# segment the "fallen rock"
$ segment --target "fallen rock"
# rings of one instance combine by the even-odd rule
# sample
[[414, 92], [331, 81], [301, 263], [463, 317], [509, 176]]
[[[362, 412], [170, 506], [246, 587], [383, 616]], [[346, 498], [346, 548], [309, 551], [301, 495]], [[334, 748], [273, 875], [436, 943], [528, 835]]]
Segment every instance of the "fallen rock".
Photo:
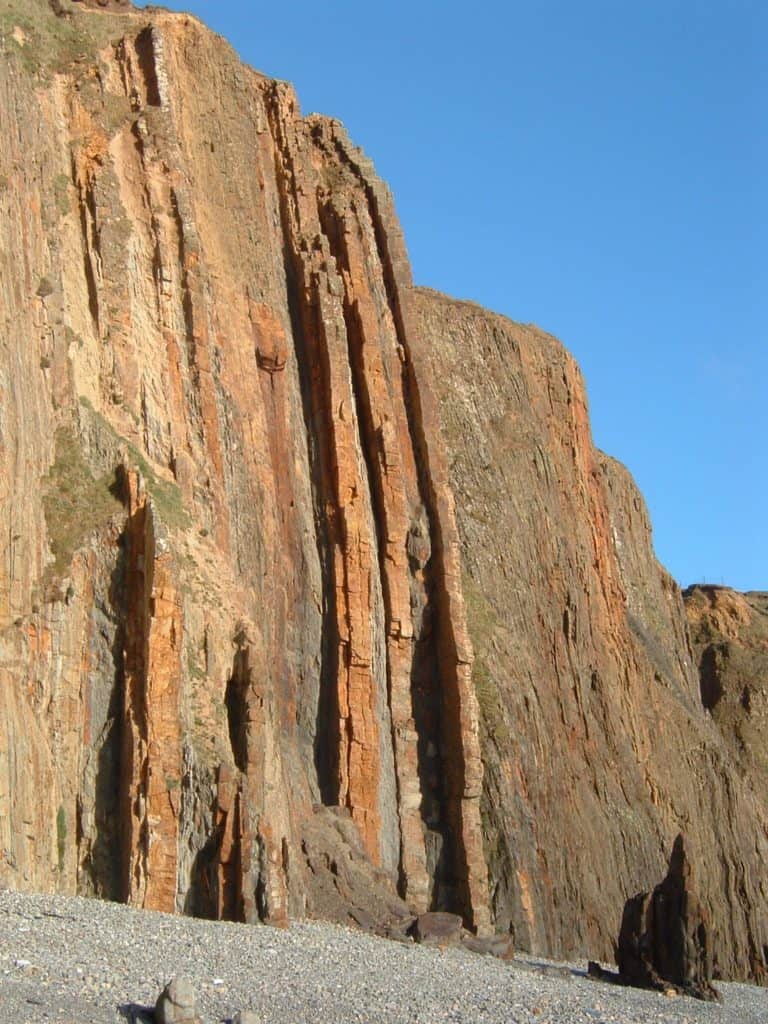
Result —
[[412, 929], [412, 933], [417, 942], [427, 945], [450, 946], [458, 944], [462, 938], [463, 923], [460, 915], [439, 911], [422, 913], [417, 917]]
[[461, 940], [463, 946], [472, 952], [482, 955], [489, 955], [505, 960], [511, 960], [514, 956], [514, 944], [511, 936], [507, 934], [500, 934], [484, 937], [480, 937], [470, 934], [464, 934]]
[[201, 1020], [196, 1014], [196, 1000], [194, 990], [191, 983], [187, 979], [179, 977], [173, 979], [163, 990], [158, 999], [155, 1006], [155, 1019], [158, 1024], [201, 1024]]
[[666, 878], [649, 893], [639, 893], [626, 901], [617, 949], [617, 961], [621, 978], [627, 984], [655, 989], [666, 993], [671, 989], [708, 1001], [717, 1001], [720, 997], [712, 985], [711, 930], [706, 912], [694, 891], [691, 866], [685, 851], [684, 837], [680, 834], [676, 837]]
[[239, 1011], [234, 1017], [231, 1024], [262, 1024], [262, 1018], [252, 1011]]
[[395, 877], [373, 865], [362, 841], [358, 827], [345, 808], [316, 805], [311, 818], [302, 825], [302, 852], [307, 868], [307, 913], [311, 916], [347, 925], [352, 924], [366, 931], [382, 934], [389, 924], [405, 920], [410, 924], [414, 919], [407, 904], [398, 896]]
[[377, 926], [375, 930], [375, 934], [393, 941], [409, 944], [414, 941], [412, 932], [416, 921], [416, 917], [412, 915], [407, 915], [394, 918], [384, 922]]

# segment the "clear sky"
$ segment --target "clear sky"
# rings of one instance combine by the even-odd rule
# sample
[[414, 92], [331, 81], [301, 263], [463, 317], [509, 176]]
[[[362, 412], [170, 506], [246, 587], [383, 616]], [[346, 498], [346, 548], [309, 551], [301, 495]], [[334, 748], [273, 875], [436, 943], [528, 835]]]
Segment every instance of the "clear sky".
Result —
[[477, 0], [472, 4], [433, 0], [246, 2], [242, 0], [170, 0], [165, 6], [194, 13], [230, 40], [244, 59], [267, 74], [294, 82], [304, 111], [339, 117], [393, 189], [417, 281], [551, 331], [574, 353], [586, 377], [596, 444], [629, 465], [650, 506], [657, 554], [682, 585], [703, 580], [748, 589], [768, 589], [768, 116], [768, 3], [764, 0]]

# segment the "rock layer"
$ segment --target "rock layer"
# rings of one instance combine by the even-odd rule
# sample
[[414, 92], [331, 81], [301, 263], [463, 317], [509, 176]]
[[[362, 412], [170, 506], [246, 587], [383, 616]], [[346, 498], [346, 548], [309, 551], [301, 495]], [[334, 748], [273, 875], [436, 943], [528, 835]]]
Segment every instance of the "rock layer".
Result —
[[335, 120], [301, 116], [293, 90], [242, 65], [227, 45], [187, 15], [87, 5], [0, 0], [0, 316], [0, 884], [100, 895], [165, 910], [277, 923], [308, 912], [363, 923], [432, 910], [457, 913], [476, 932], [514, 929], [519, 946], [560, 955], [606, 950], [627, 895], [653, 883], [672, 835], [685, 825], [709, 852], [703, 886], [722, 931], [714, 949], [723, 973], [757, 976], [764, 957], [766, 809], [737, 775], [727, 746], [701, 705], [678, 589], [653, 559], [643, 504], [623, 469], [593, 450], [579, 371], [553, 338], [415, 288], [390, 194]]
[[[152, 908], [276, 921], [325, 903], [316, 865], [323, 834], [332, 853], [342, 840], [332, 822], [314, 815], [315, 803], [346, 809], [361, 838], [370, 874], [417, 909], [449, 907], [482, 932], [489, 924], [479, 810], [482, 772], [476, 699], [456, 554], [456, 525], [425, 397], [400, 307], [410, 274], [389, 194], [335, 121], [301, 117], [292, 89], [242, 66], [227, 46], [191, 18], [157, 12], [70, 9], [62, 20], [40, 2], [31, 21], [11, 2], [5, 3], [2, 128], [11, 145], [4, 158], [4, 378], [14, 397], [4, 404], [4, 515], [11, 544], [4, 561], [4, 671], [9, 673], [4, 721], [8, 882], [100, 893]], [[20, 755], [33, 764], [28, 786], [16, 771]], [[42, 712], [37, 732], [24, 725], [37, 706]], [[37, 807], [32, 792], [44, 780], [47, 798]], [[51, 440], [70, 438], [63, 456]]]
[[713, 941], [715, 969], [724, 975], [760, 977], [766, 959], [765, 904], [766, 809], [764, 792], [745, 784], [719, 731], [704, 711], [679, 588], [653, 557], [646, 509], [626, 469], [593, 448], [583, 383], [573, 359], [556, 340], [532, 326], [517, 325], [473, 305], [419, 289], [411, 295], [411, 317], [429, 352], [428, 368], [438, 390], [442, 431], [450, 458], [450, 483], [456, 497], [469, 625], [475, 647], [474, 678], [480, 704], [485, 768], [483, 818], [492, 908], [497, 927], [511, 927], [518, 947], [543, 949], [560, 958], [580, 952], [610, 960], [625, 900], [636, 891], [651, 889], [666, 869], [667, 849], [682, 828], [700, 854], [699, 886], [717, 932]]
[[725, 587], [701, 584], [687, 588], [684, 597], [694, 653], [699, 670], [701, 701], [728, 744], [733, 760], [757, 793], [768, 794], [768, 594], [757, 592], [742, 594]]

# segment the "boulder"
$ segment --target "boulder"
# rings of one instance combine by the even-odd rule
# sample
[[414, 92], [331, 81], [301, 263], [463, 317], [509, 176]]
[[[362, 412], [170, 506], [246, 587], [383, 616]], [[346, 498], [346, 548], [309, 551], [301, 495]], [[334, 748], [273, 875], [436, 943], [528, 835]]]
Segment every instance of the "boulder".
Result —
[[456, 945], [462, 940], [463, 925], [462, 918], [456, 914], [439, 911], [422, 913], [417, 917], [412, 929], [412, 933], [417, 942], [427, 945], [446, 946]]
[[681, 833], [675, 840], [666, 878], [650, 892], [640, 893], [628, 899], [625, 905], [617, 949], [617, 961], [621, 978], [625, 983], [665, 991], [671, 989], [705, 1000], [718, 1000], [719, 996], [712, 985], [712, 935], [707, 913], [695, 892], [690, 862], [686, 854], [684, 837]]
[[505, 960], [512, 960], [514, 956], [514, 943], [510, 934], [499, 934], [483, 937], [466, 934], [462, 936], [462, 945], [472, 952], [482, 955], [488, 955]]
[[176, 977], [163, 990], [155, 1004], [155, 1021], [159, 1024], [201, 1024], [201, 1020], [196, 1011], [196, 1000], [194, 990], [191, 983], [186, 978]]

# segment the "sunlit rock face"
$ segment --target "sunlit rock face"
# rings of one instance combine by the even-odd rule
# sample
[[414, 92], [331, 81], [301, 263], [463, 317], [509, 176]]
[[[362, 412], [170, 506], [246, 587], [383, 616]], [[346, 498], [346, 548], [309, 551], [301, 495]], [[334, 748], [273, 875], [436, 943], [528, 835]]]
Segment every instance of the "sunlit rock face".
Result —
[[592, 448], [579, 371], [558, 343], [537, 331], [414, 287], [390, 194], [336, 121], [301, 115], [292, 89], [243, 66], [225, 43], [189, 16], [107, 5], [0, 0], [0, 255], [0, 313], [0, 885], [93, 894], [160, 909], [252, 921], [311, 914], [375, 926], [413, 910], [457, 911], [472, 930], [515, 929], [517, 946], [555, 954], [608, 955], [626, 896], [653, 883], [678, 830], [701, 848], [702, 886], [719, 928], [714, 952], [723, 973], [747, 977], [764, 956], [766, 813], [703, 705], [677, 587], [654, 561], [643, 503], [624, 470]]
[[692, 654], [680, 589], [653, 557], [648, 512], [627, 470], [592, 445], [582, 378], [572, 358], [555, 339], [534, 327], [514, 324], [477, 306], [417, 289], [410, 293], [416, 328], [426, 344], [431, 381], [437, 391], [459, 528], [464, 590], [475, 657], [473, 675], [480, 705], [484, 776], [482, 811], [493, 915], [498, 927], [512, 925], [520, 945], [562, 956], [587, 951], [611, 959], [624, 901], [636, 892], [651, 889], [666, 870], [666, 857], [677, 832], [684, 833], [715, 928], [715, 972], [761, 979], [766, 956], [765, 912], [766, 788], [750, 783], [702, 701], [697, 658]]

